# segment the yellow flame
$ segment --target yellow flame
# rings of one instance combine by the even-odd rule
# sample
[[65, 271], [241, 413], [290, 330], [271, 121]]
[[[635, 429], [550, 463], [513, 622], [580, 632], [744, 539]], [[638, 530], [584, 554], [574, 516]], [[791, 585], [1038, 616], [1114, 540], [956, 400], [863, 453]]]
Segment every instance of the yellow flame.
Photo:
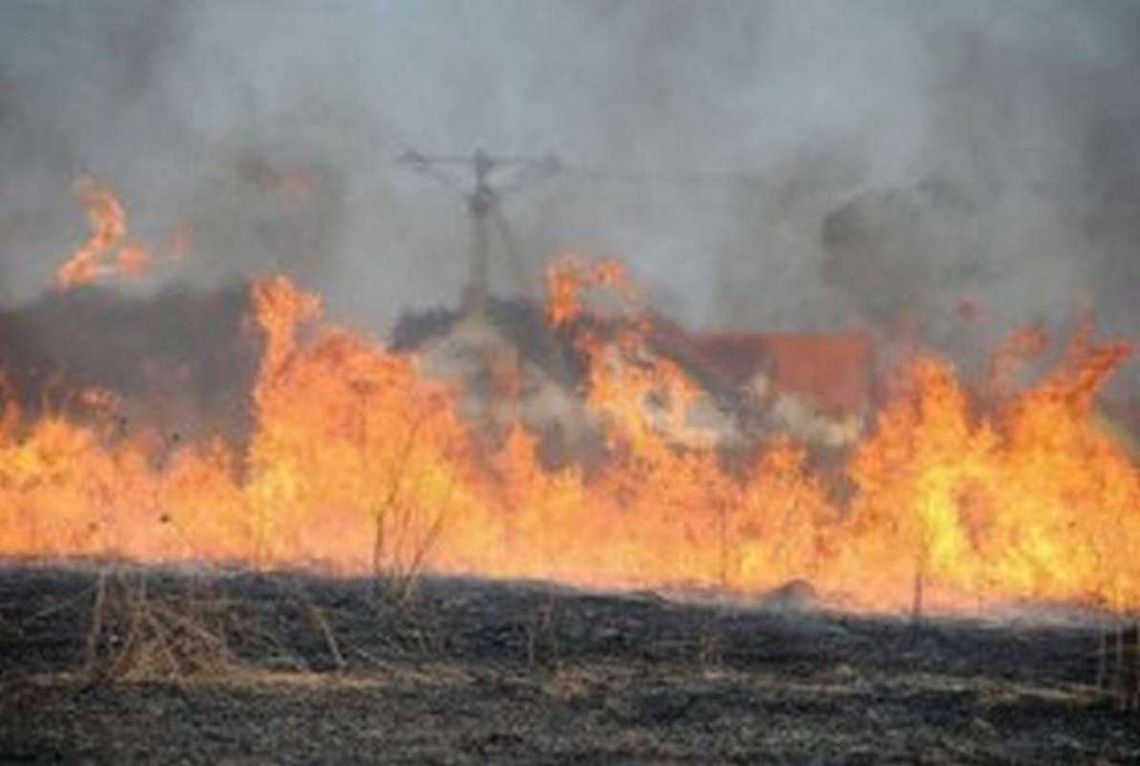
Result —
[[[608, 339], [584, 328], [575, 336], [587, 367], [587, 406], [606, 435], [607, 459], [595, 468], [543, 468], [534, 435], [516, 422], [497, 446], [474, 434], [457, 413], [457, 392], [424, 378], [412, 357], [385, 351], [362, 336], [323, 320], [320, 300], [277, 275], [253, 285], [254, 315], [265, 341], [251, 402], [255, 423], [249, 444], [172, 445], [146, 429], [126, 433], [115, 423], [113, 398], [98, 391], [84, 398], [85, 417], [22, 414], [6, 386], [0, 386], [0, 553], [13, 556], [119, 555], [147, 561], [210, 560], [273, 566], [317, 565], [341, 572], [412, 571], [416, 568], [509, 577], [542, 577], [595, 586], [698, 585], [751, 594], [800, 578], [847, 605], [880, 609], [907, 609], [919, 577], [931, 608], [962, 608], [983, 599], [1064, 599], [1124, 609], [1140, 607], [1140, 474], [1134, 460], [1097, 418], [1093, 401], [1099, 386], [1129, 353], [1121, 344], [1098, 345], [1083, 331], [1057, 369], [1029, 390], [1015, 391], [1007, 360], [1001, 362], [998, 404], [987, 409], [967, 393], [949, 362], [920, 355], [839, 471], [816, 470], [803, 446], [779, 438], [742, 465], [726, 466], [714, 442], [677, 444], [666, 437], [682, 423], [699, 388], [677, 364], [653, 354], [637, 317]], [[553, 270], [549, 321], [563, 327], [582, 314], [581, 289], [629, 284], [617, 266], [585, 274], [557, 265]], [[97, 253], [123, 236], [114, 201], [93, 187], [99, 224], [88, 249]], [[1013, 343], [1007, 357], [1034, 344]]]

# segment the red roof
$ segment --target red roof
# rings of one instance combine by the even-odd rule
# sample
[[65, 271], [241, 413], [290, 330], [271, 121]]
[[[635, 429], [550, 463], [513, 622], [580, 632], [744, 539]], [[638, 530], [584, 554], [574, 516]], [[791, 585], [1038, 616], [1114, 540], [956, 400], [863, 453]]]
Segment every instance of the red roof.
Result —
[[834, 413], [858, 410], [868, 405], [872, 394], [873, 349], [869, 336], [860, 330], [837, 333], [718, 333], [693, 336], [692, 340], [701, 354], [719, 373], [739, 385], [745, 385], [756, 373], [763, 372], [777, 391], [807, 394], [823, 409]]

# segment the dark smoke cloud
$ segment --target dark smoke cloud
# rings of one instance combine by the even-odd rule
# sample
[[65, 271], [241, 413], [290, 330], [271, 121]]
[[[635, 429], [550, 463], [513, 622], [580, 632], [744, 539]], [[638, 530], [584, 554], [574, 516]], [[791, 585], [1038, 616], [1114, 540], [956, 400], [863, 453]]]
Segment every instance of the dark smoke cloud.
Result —
[[[178, 224], [190, 225], [195, 249], [178, 278], [213, 285], [252, 271], [284, 268], [327, 296], [331, 310], [382, 331], [401, 309], [453, 301], [463, 281], [468, 236], [462, 200], [393, 162], [409, 143], [426, 152], [468, 152], [478, 145], [513, 156], [555, 152], [570, 165], [590, 166], [596, 174], [563, 173], [510, 196], [504, 207], [525, 266], [497, 269], [500, 290], [521, 283], [534, 289], [544, 255], [569, 247], [624, 257], [667, 307], [694, 325], [819, 329], [863, 323], [888, 333], [903, 313], [916, 318], [929, 341], [955, 349], [990, 340], [1009, 326], [1041, 319], [1056, 329], [1071, 321], [1083, 302], [1095, 303], [1106, 331], [1140, 337], [1140, 256], [1140, 8], [1130, 2], [711, 2], [648, 0], [351, 3], [98, 0], [8, 0], [0, 8], [0, 297], [9, 304], [32, 300], [84, 233], [84, 221], [67, 188], [75, 173], [93, 172], [122, 188], [139, 238], [157, 244]], [[295, 175], [312, 180], [314, 191], [300, 203], [280, 190]], [[964, 300], [979, 310], [969, 321], [958, 311]]]

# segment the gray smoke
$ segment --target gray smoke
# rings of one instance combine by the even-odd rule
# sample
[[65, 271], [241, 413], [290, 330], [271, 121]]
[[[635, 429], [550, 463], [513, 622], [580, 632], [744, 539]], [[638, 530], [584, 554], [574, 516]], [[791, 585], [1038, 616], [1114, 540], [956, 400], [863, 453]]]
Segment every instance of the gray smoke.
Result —
[[1140, 337], [1140, 88], [1140, 8], [1133, 2], [1046, 0], [1015, 2], [737, 2], [653, 0], [326, 3], [273, 1], [9, 0], [0, 6], [0, 296], [7, 305], [33, 300], [87, 230], [69, 181], [78, 173], [92, 172], [122, 190], [138, 238], [156, 247], [180, 225], [192, 233], [191, 256], [165, 277], [213, 285], [252, 272], [283, 269], [326, 296], [332, 312], [382, 332], [401, 310], [453, 302], [464, 280], [469, 233], [462, 198], [394, 163], [406, 148], [454, 154], [480, 147], [510, 156], [557, 154], [571, 169], [509, 195], [503, 206], [525, 265], [496, 267], [499, 289], [536, 289], [543, 257], [566, 248], [624, 258], [668, 312], [693, 325], [817, 330], [863, 324], [887, 333], [906, 314], [931, 343], [958, 350], [988, 342], [1012, 326], [1038, 320], [1060, 330], [1091, 302], [1106, 333]]

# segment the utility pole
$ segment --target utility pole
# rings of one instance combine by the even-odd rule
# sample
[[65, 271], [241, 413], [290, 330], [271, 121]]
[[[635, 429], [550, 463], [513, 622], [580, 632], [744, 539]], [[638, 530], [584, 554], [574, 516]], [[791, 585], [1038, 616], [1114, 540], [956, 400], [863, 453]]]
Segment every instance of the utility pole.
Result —
[[[490, 270], [489, 222], [496, 226], [504, 247], [509, 250], [513, 247], [506, 222], [499, 209], [499, 203], [504, 193], [514, 190], [537, 176], [545, 177], [560, 169], [561, 164], [554, 154], [541, 158], [521, 158], [493, 156], [478, 147], [471, 156], [437, 155], [425, 155], [410, 149], [400, 156], [399, 162], [444, 183], [450, 188], [462, 190], [471, 220], [471, 247], [468, 279], [462, 298], [463, 312], [469, 314], [482, 314], [486, 307]], [[460, 179], [445, 171], [444, 167], [470, 167], [473, 173], [473, 186], [469, 186]], [[513, 170], [513, 176], [492, 186], [492, 176], [505, 169]]]

